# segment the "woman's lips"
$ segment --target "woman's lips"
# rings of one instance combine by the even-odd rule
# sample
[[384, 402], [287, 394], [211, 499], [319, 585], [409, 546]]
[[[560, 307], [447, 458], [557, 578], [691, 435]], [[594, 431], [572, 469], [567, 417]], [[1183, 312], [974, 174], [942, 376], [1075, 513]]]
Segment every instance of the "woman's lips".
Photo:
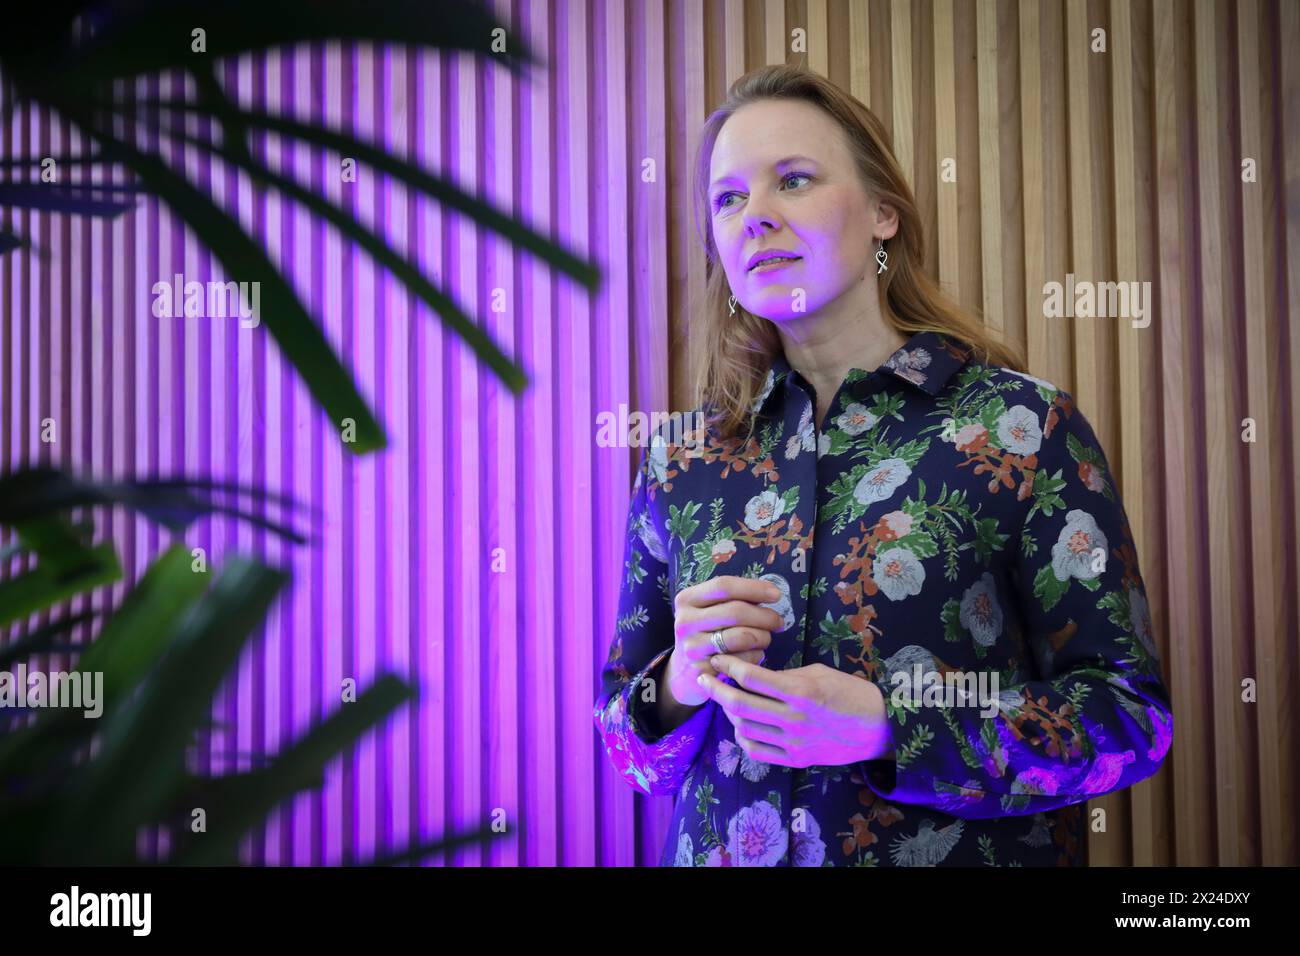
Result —
[[788, 259], [774, 259], [765, 261], [760, 263], [751, 269], [750, 272], [755, 274], [760, 273], [777, 271], [784, 267], [791, 266], [802, 260], [801, 256]]

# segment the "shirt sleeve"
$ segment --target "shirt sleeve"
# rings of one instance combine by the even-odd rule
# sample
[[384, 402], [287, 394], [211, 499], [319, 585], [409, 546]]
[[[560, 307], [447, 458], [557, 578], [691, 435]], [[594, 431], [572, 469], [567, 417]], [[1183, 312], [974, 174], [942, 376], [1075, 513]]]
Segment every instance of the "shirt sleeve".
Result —
[[665, 734], [659, 724], [655, 705], [667, 659], [674, 648], [674, 610], [664, 529], [650, 505], [647, 455], [642, 453], [628, 514], [617, 618], [608, 656], [600, 676], [600, 691], [593, 714], [606, 753], [618, 774], [637, 790], [652, 796], [677, 792], [700, 750], [716, 704], [709, 700], [680, 725]]
[[[1040, 450], [1023, 461], [1034, 472], [1027, 509], [1008, 576], [1011, 593], [998, 598], [1014, 603], [1024, 625], [1022, 674], [1040, 679], [1016, 682], [1001, 675], [996, 707], [954, 706], [887, 707], [897, 760], [864, 761], [864, 778], [875, 793], [893, 802], [925, 805], [965, 820], [1035, 814], [1129, 787], [1156, 773], [1172, 741], [1173, 721], [1130, 527], [1105, 456], [1093, 430], [1068, 393], [1057, 390], [1047, 408]], [[888, 703], [893, 688], [877, 681]]]

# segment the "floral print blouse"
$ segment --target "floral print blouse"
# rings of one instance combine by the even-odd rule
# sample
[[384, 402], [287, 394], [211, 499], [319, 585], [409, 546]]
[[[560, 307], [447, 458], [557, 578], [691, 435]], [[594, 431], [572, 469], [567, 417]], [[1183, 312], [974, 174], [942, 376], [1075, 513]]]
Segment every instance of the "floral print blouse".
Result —
[[[839, 388], [819, 432], [812, 386], [778, 353], [754, 407], [755, 434], [723, 441], [704, 429], [665, 442], [662, 430], [640, 462], [629, 512], [618, 614], [593, 716], [605, 749], [618, 775], [643, 794], [677, 796], [660, 866], [860, 866], [1083, 865], [1083, 801], [1127, 787], [1155, 773], [1171, 745], [1173, 721], [1131, 530], [1103, 449], [1070, 394], [1039, 378], [976, 362], [941, 334], [922, 331], [872, 373], [852, 368]], [[752, 759], [735, 743], [732, 725], [720, 705], [710, 700], [666, 734], [658, 724], [652, 696], [674, 645], [674, 597], [679, 590], [720, 574], [759, 577], [779, 585], [785, 628], [772, 636], [763, 666], [779, 670], [821, 662], [881, 686], [895, 745], [895, 759], [793, 769]]]

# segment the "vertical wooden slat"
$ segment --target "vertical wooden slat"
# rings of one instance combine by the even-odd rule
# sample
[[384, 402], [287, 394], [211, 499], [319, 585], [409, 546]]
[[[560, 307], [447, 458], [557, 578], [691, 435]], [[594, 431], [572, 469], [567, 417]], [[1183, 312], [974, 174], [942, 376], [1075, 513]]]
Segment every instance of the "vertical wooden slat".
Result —
[[[1281, 99], [1279, 141], [1283, 157], [1278, 192], [1279, 206], [1287, 211], [1280, 241], [1281, 253], [1285, 261], [1285, 298], [1279, 318], [1288, 330], [1288, 387], [1281, 395], [1287, 409], [1300, 408], [1300, 216], [1293, 211], [1300, 209], [1300, 63], [1294, 53], [1300, 46], [1300, 5], [1282, 2], [1276, 5], [1279, 22], [1274, 48], [1283, 87], [1273, 95]], [[1285, 635], [1300, 633], [1300, 558], [1294, 543], [1300, 541], [1300, 506], [1296, 486], [1293, 480], [1287, 486], [1292, 523], [1289, 529], [1277, 521], [1268, 525], [1292, 544], [1287, 555], [1291, 576], [1288, 588], [1290, 613]], [[1284, 696], [1273, 704], [1285, 715], [1295, 715], [1297, 711], [1294, 689], [1300, 681], [1300, 662], [1293, 645]], [[1292, 457], [1284, 463], [1286, 472], [1293, 476], [1300, 473], [1300, 442], [1295, 434], [1292, 417], [1288, 415], [1282, 421], [1292, 429], [1289, 444]], [[1297, 857], [1297, 825], [1293, 814], [1288, 817], [1287, 863], [1294, 865]], [[1297, 760], [1295, 740], [1300, 731], [1292, 718], [1285, 732], [1289, 735], [1284, 745], [1293, 763]]]
[[952, 0], [934, 0], [934, 55], [935, 109], [934, 128], [937, 168], [925, 174], [934, 178], [937, 194], [937, 239], [938, 257], [936, 273], [941, 285], [952, 298], [959, 298], [959, 258], [960, 254], [958, 189], [956, 181], [945, 181], [943, 175], [948, 163], [952, 161], [958, 181], [964, 173], [958, 159], [955, 61]]
[[[1113, 157], [1115, 191], [1116, 257], [1115, 281], [1121, 283], [1138, 282], [1137, 243], [1137, 213], [1138, 207], [1133, 115], [1133, 55], [1129, 6], [1125, 2], [1111, 5], [1109, 45], [1112, 75]], [[1138, 414], [1120, 415], [1120, 439], [1118, 479], [1138, 555], [1148, 554], [1143, 535], [1145, 524], [1144, 500], [1148, 489], [1143, 461], [1142, 415]], [[1164, 813], [1156, 805], [1155, 781], [1148, 779], [1128, 792], [1134, 820], [1131, 835], [1133, 859], [1124, 861], [1148, 866], [1157, 864], [1157, 840], [1163, 828]], [[1143, 391], [1138, 348], [1149, 340], [1150, 326], [1138, 329], [1126, 315], [1111, 320], [1117, 322], [1118, 354], [1118, 404], [1125, 409], [1141, 408]], [[1144, 298], [1149, 317], [1152, 303]]]
[[774, 64], [787, 62], [790, 56], [789, 47], [789, 36], [786, 29], [784, 0], [765, 0], [763, 8], [763, 21], [762, 44], [765, 63]]
[[807, 17], [806, 22], [808, 55], [807, 60], [809, 69], [823, 76], [829, 76], [829, 45], [828, 0], [806, 0]]
[[[1269, 530], [1285, 504], [1274, 481], [1273, 448], [1282, 437], [1277, 429], [1277, 406], [1270, 354], [1275, 337], [1265, 301], [1263, 181], [1275, 174], [1261, 134], [1259, 87], [1249, 73], [1238, 81], [1241, 156], [1234, 158], [1236, 177], [1228, 181], [1240, 191], [1242, 222], [1242, 274], [1246, 323], [1247, 415], [1254, 420], [1257, 431], [1254, 442], [1248, 443], [1251, 567], [1249, 597], [1254, 627], [1255, 671], [1260, 701], [1281, 701], [1287, 697], [1285, 630], [1276, 577], [1283, 565], [1279, 536]], [[1290, 725], [1278, 707], [1256, 707], [1259, 760], [1260, 825], [1263, 833], [1282, 834], [1285, 819], [1292, 817], [1290, 802], [1284, 802], [1290, 787], [1283, 779]], [[1244, 0], [1236, 7], [1238, 64], [1259, 64], [1259, 8], [1256, 0]], [[1281, 840], [1264, 840], [1263, 859], [1249, 862], [1276, 866], [1284, 862], [1285, 843]], [[1243, 182], [1243, 162], [1253, 160], [1257, 171], [1254, 182]]]
[[1048, 280], [1043, 241], [1045, 209], [1042, 150], [1043, 146], [1039, 6], [1036, 0], [1019, 0], [1020, 114], [1023, 181], [1022, 199], [1025, 266], [1026, 358], [1031, 369], [1046, 369], [1048, 362], [1046, 343], [1048, 335], [1043, 314], [1043, 285]]
[[997, 7], [994, 2], [977, 3], [977, 78], [979, 109], [979, 139], [981, 255], [983, 283], [983, 324], [999, 335], [1006, 326], [1001, 267], [1003, 218], [1001, 194], [1000, 106], [998, 88], [998, 40]]
[[915, 188], [916, 172], [914, 164], [913, 135], [914, 114], [912, 84], [911, 6], [908, 0], [892, 0], [890, 10], [890, 35], [893, 117], [893, 139], [894, 151], [907, 183]]
[[[1066, 49], [1069, 138], [1069, 210], [1071, 247], [1070, 270], [1078, 280], [1095, 282], [1099, 279], [1094, 252], [1095, 244], [1090, 139], [1094, 134], [1088, 67], [1091, 39], [1086, 0], [1066, 0]], [[1074, 318], [1075, 335], [1074, 374], [1072, 392], [1083, 408], [1095, 408], [1098, 395], [1095, 318]], [[1066, 276], [1058, 278], [1064, 285]]]
[[[1208, 489], [1232, 489], [1231, 448], [1239, 439], [1239, 421], [1234, 415], [1225, 363], [1228, 352], [1224, 272], [1229, 266], [1223, 255], [1225, 225], [1221, 202], [1223, 191], [1220, 160], [1221, 126], [1219, 55], [1216, 47], [1219, 25], [1213, 0], [1197, 0], [1194, 10], [1194, 26], [1197, 162], [1202, 195], [1199, 207], [1201, 303], [1203, 311], [1205, 370], [1204, 374], [1206, 479]], [[1251, 745], [1245, 732], [1240, 693], [1241, 673], [1233, 643], [1243, 618], [1238, 609], [1239, 588], [1233, 584], [1237, 566], [1232, 557], [1231, 496], [1220, 491], [1208, 494], [1209, 552], [1199, 556], [1213, 581], [1220, 582], [1211, 604], [1214, 740], [1218, 859], [1220, 867], [1249, 863], [1245, 846], [1250, 836], [1243, 832], [1242, 747]]]
[[867, 0], [855, 0], [848, 6], [848, 20], [850, 55], [850, 83], [849, 92], [862, 103], [871, 105], [871, 86], [870, 77], [871, 65], [870, 50], [871, 22]]

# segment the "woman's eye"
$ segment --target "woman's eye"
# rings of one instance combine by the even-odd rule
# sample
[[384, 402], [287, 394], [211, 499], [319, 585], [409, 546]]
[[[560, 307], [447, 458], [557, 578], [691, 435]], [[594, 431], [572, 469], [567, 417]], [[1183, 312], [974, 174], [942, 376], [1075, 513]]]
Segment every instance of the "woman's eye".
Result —
[[[726, 192], [717, 196], [714, 202], [714, 207], [715, 211], [719, 211], [724, 208], [724, 201], [736, 193], [730, 192]], [[782, 184], [791, 178], [795, 178], [812, 179], [809, 175], [795, 172], [791, 172], [782, 178]]]

